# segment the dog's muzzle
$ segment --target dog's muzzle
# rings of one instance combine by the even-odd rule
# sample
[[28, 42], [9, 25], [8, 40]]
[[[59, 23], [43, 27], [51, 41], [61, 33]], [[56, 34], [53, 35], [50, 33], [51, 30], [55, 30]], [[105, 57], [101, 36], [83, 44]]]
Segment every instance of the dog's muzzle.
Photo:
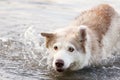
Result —
[[56, 69], [56, 71], [61, 72], [65, 71], [64, 70], [63, 68], [64, 64], [64, 61], [60, 59], [58, 59], [58, 61], [57, 59], [55, 63]]

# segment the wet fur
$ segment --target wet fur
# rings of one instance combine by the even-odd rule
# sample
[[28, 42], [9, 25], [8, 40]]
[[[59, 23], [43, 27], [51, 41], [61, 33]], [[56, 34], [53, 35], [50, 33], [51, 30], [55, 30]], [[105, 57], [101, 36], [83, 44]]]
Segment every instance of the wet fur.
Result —
[[[107, 4], [101, 4], [94, 8], [93, 9], [82, 12], [78, 17], [76, 17], [74, 21], [67, 28], [59, 29], [51, 33], [40, 33], [43, 34], [41, 35], [46, 37], [46, 46], [52, 54], [49, 55], [53, 56], [55, 55], [53, 49], [52, 49], [54, 44], [61, 41], [66, 43], [67, 42], [74, 45], [76, 49], [81, 55], [82, 56], [87, 59], [80, 59], [85, 62], [79, 62], [75, 64], [72, 70], [77, 70], [89, 65], [94, 64], [99, 64], [99, 63], [103, 57], [107, 57], [107, 55], [109, 55], [115, 51], [113, 50], [117, 50], [119, 49], [117, 44], [119, 44], [120, 40], [120, 18], [116, 11], [109, 5]], [[70, 64], [69, 68], [71, 66]], [[52, 56], [51, 58], [53, 58]], [[80, 60], [79, 58], [78, 60]], [[67, 59], [67, 56], [66, 57]], [[80, 65], [77, 65], [78, 64]]]

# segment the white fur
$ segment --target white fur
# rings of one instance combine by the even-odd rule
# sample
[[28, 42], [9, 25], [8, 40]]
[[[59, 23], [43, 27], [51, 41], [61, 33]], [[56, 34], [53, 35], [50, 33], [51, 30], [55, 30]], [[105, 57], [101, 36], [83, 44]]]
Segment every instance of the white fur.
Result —
[[120, 16], [117, 15], [117, 14], [113, 17], [111, 25], [108, 31], [104, 37], [103, 40], [104, 47], [103, 48], [104, 57], [107, 58], [105, 57], [110, 57], [112, 52], [113, 54], [114, 52], [119, 50], [120, 48], [120, 43], [119, 45], [120, 41]]
[[[72, 70], [77, 70], [83, 68], [83, 67], [88, 65], [90, 63], [88, 62], [91, 56], [90, 50], [89, 47], [90, 46], [89, 43], [90, 43], [89, 41], [87, 45], [86, 43], [87, 53], [87, 54], [81, 52], [76, 50], [73, 44], [72, 44], [68, 42], [62, 41], [60, 41], [56, 43], [52, 46], [58, 46], [58, 51], [56, 51], [52, 48], [53, 49], [50, 48], [49, 52], [50, 50], [51, 59], [52, 59], [54, 60], [49, 60], [49, 63], [53, 65], [52, 66], [55, 70], [56, 68], [55, 63], [57, 59], [60, 59], [64, 61], [65, 65], [63, 67], [64, 69], [68, 69], [68, 68]], [[75, 49], [74, 52], [71, 52], [67, 51], [67, 49], [69, 46], [73, 47]], [[87, 36], [88, 38], [88, 42], [89, 40], [89, 36]]]

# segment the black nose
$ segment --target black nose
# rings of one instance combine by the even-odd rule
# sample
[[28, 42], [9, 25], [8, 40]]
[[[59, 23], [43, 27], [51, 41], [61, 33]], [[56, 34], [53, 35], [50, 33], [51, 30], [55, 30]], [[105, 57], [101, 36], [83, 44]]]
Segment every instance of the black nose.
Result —
[[56, 60], [55, 64], [57, 68], [62, 68], [64, 65], [64, 61], [60, 59]]

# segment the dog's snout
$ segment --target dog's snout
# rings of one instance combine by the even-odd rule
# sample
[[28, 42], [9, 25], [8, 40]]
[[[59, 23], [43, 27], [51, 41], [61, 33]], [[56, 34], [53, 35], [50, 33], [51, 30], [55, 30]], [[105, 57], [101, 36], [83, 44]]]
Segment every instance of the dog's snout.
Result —
[[61, 68], [64, 66], [64, 61], [60, 59], [58, 59], [58, 61], [57, 59], [55, 63], [56, 67]]

